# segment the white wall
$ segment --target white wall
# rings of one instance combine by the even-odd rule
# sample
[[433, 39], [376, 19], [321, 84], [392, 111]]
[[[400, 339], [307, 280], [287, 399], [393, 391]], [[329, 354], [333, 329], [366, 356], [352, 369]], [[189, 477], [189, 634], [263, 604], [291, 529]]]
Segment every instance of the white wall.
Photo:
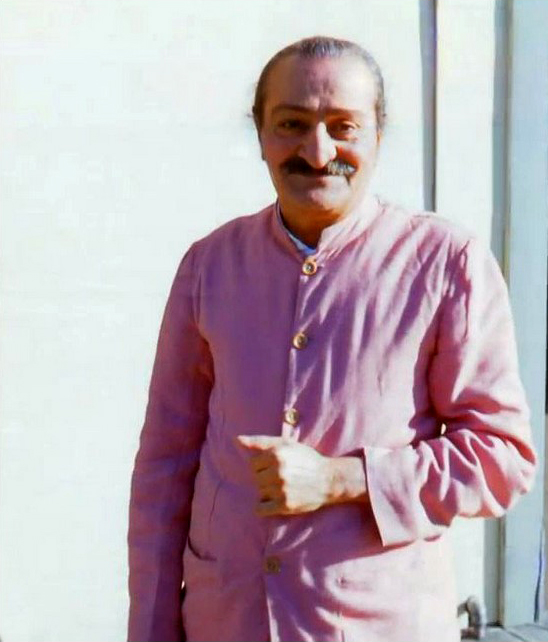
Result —
[[[0, 634], [5, 642], [106, 642], [124, 639], [126, 618], [126, 527], [130, 473], [146, 402], [146, 394], [161, 312], [178, 261], [189, 243], [231, 217], [258, 209], [273, 199], [273, 191], [258, 151], [249, 112], [255, 81], [264, 62], [279, 48], [300, 37], [322, 33], [353, 39], [373, 50], [386, 76], [389, 119], [375, 188], [387, 197], [413, 207], [422, 207], [422, 100], [418, 0], [299, 0], [264, 0], [151, 1], [137, 0], [5, 0], [0, 6], [1, 225], [0, 414], [0, 544], [2, 553], [0, 581]], [[467, 580], [470, 564], [460, 564], [460, 582], [466, 589], [484, 577]], [[482, 557], [481, 540], [475, 538], [471, 563]]]
[[[494, 154], [495, 60], [496, 48], [495, 9], [501, 10], [498, 0], [438, 0], [438, 44], [436, 150], [436, 208], [438, 213], [466, 227], [497, 250], [502, 246], [502, 238], [491, 238], [492, 229], [503, 235], [502, 211], [495, 211], [494, 178], [493, 158]], [[451, 533], [457, 565], [459, 595], [463, 599], [470, 595], [477, 595], [485, 604], [489, 622], [498, 619], [499, 547], [499, 523], [494, 520], [460, 520], [455, 521]], [[504, 190], [504, 185], [497, 185], [498, 189]]]
[[124, 639], [126, 618], [126, 518], [131, 468], [146, 401], [146, 393], [161, 311], [179, 258], [191, 241], [233, 216], [254, 211], [274, 199], [268, 176], [261, 162], [248, 112], [257, 75], [271, 53], [295, 39], [321, 32], [352, 38], [371, 48], [387, 74], [389, 123], [377, 185], [383, 193], [418, 208], [422, 199], [421, 100], [417, 5], [413, 2], [300, 0], [297, 20], [293, 0], [174, 2], [55, 0], [5, 0], [0, 7], [2, 145], [0, 151], [2, 194], [1, 244], [0, 407], [0, 540], [2, 555], [0, 581], [1, 635], [4, 642], [106, 642]]

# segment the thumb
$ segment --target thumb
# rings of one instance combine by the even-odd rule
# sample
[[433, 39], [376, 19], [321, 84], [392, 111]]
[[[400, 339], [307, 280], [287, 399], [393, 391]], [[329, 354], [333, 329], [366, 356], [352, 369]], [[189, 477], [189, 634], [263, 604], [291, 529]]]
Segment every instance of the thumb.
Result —
[[265, 451], [277, 446], [286, 442], [285, 438], [277, 436], [257, 435], [238, 435], [236, 438], [240, 445], [250, 450], [259, 451]]

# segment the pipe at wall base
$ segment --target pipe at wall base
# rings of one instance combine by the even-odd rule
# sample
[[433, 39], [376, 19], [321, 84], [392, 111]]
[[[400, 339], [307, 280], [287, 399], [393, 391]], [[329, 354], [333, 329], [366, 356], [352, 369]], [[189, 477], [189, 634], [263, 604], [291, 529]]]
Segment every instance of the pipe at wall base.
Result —
[[461, 638], [469, 638], [477, 640], [481, 640], [485, 637], [487, 621], [485, 607], [478, 597], [473, 595], [468, 597], [465, 601], [458, 606], [457, 613], [458, 617], [465, 613], [468, 613], [468, 626], [461, 630]]

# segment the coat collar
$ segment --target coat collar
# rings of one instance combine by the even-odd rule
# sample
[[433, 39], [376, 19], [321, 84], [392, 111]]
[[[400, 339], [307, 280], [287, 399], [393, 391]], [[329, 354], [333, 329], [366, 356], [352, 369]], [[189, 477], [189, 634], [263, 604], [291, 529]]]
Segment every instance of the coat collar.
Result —
[[[316, 248], [316, 252], [312, 255], [320, 266], [328, 258], [336, 254], [368, 228], [376, 217], [381, 213], [382, 209], [380, 200], [376, 195], [367, 194], [357, 207], [339, 221], [323, 230]], [[287, 229], [284, 225], [280, 215], [279, 202], [275, 201], [268, 209], [270, 229], [275, 238], [301, 262], [303, 255], [290, 237]]]

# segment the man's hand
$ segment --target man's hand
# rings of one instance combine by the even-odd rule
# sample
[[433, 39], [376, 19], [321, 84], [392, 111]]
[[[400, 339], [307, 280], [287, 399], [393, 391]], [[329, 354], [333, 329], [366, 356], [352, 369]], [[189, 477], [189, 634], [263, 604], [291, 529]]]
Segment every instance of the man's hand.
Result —
[[283, 437], [239, 435], [238, 442], [250, 452], [250, 462], [259, 493], [258, 513], [263, 516], [296, 514], [313, 511], [325, 505], [351, 501], [366, 501], [366, 487], [365, 474], [361, 460], [356, 457], [331, 458], [322, 455], [310, 446]]

